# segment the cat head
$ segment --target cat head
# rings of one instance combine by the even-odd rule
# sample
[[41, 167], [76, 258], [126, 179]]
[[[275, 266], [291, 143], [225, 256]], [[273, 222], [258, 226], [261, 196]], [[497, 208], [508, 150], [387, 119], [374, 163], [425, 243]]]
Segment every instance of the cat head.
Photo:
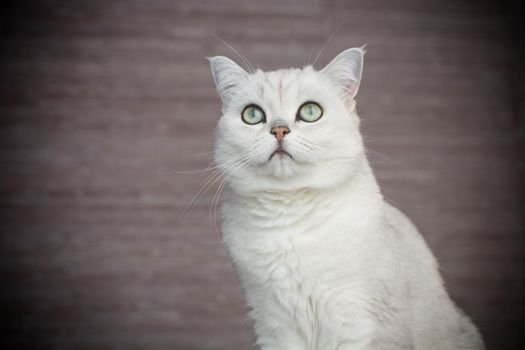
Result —
[[359, 129], [359, 120], [355, 110], [355, 98], [361, 80], [364, 50], [360, 48], [351, 48], [340, 53], [325, 67], [318, 71], [311, 66], [265, 72], [260, 70], [248, 72], [228, 58], [220, 56], [209, 58], [216, 87], [222, 102], [222, 116], [217, 125], [215, 151], [215, 162], [233, 189], [241, 192], [260, 191], [289, 191], [302, 189], [335, 187], [351, 178], [364, 156], [364, 148]]

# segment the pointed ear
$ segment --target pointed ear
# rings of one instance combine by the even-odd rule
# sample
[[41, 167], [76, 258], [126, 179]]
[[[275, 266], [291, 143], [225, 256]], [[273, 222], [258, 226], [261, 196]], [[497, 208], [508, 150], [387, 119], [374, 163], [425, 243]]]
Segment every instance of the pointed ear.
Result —
[[247, 77], [248, 73], [242, 68], [230, 59], [222, 56], [216, 56], [214, 57], [207, 57], [210, 63], [213, 77], [214, 79], [217, 91], [223, 103], [226, 103], [237, 91], [240, 82]]
[[354, 98], [357, 93], [360, 84], [363, 67], [364, 52], [363, 48], [351, 48], [342, 52], [338, 55], [325, 67], [320, 71], [344, 91], [344, 96], [350, 98]]

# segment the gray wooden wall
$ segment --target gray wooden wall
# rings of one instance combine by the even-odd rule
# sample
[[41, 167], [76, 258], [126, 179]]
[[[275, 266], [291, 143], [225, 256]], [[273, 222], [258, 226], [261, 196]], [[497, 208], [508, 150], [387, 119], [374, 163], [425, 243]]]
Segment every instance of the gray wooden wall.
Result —
[[320, 67], [342, 49], [367, 43], [366, 66], [358, 103], [369, 155], [386, 196], [409, 215], [424, 234], [438, 258], [451, 296], [478, 324], [491, 350], [522, 349], [525, 326], [525, 245], [523, 211], [523, 163], [519, 150], [518, 120], [511, 91], [513, 49], [506, 8], [496, 1], [410, 0], [293, 0], [289, 1], [117, 0], [67, 1], [16, 1], [2, 4], [0, 58], [0, 341], [13, 349], [250, 349], [251, 337], [241, 293], [209, 216], [213, 191], [207, 192], [182, 222], [176, 218], [198, 190], [204, 177], [174, 173], [208, 166], [219, 107], [205, 55], [231, 54], [214, 35], [221, 36], [263, 69], [301, 65], [312, 59], [336, 27], [340, 27], [318, 62]]

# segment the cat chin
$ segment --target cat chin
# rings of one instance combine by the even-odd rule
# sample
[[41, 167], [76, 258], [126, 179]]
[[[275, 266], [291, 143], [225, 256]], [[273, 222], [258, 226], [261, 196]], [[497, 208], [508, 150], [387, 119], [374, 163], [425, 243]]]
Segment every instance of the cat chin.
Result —
[[280, 160], [285, 159], [289, 158], [287, 159], [293, 160], [293, 156], [291, 154], [284, 150], [280, 148], [273, 152], [269, 158], [269, 161], [271, 161], [275, 159]]
[[279, 178], [289, 178], [295, 176], [297, 176], [298, 172], [297, 166], [289, 156], [283, 155], [279, 155], [274, 157], [269, 161], [268, 166], [270, 171], [273, 176]]
[[357, 172], [357, 168], [345, 166], [341, 167], [334, 164], [326, 163], [316, 167], [312, 167], [312, 165], [297, 163], [290, 159], [283, 158], [278, 160], [267, 163], [263, 167], [259, 167], [248, 170], [228, 183], [235, 192], [247, 194], [261, 192], [292, 192], [306, 190], [321, 190], [338, 187], [352, 180]]

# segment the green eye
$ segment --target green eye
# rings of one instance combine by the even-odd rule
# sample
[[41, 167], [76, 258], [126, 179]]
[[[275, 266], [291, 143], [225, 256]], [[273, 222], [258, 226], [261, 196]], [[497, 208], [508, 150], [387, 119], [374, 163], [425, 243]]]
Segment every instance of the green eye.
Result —
[[254, 125], [265, 121], [265, 113], [259, 106], [252, 104], [245, 107], [242, 113], [242, 120], [246, 123], [250, 125]]
[[323, 114], [323, 111], [320, 105], [314, 102], [307, 102], [302, 105], [301, 106], [298, 111], [297, 118], [303, 121], [308, 122], [314, 122], [320, 119]]

